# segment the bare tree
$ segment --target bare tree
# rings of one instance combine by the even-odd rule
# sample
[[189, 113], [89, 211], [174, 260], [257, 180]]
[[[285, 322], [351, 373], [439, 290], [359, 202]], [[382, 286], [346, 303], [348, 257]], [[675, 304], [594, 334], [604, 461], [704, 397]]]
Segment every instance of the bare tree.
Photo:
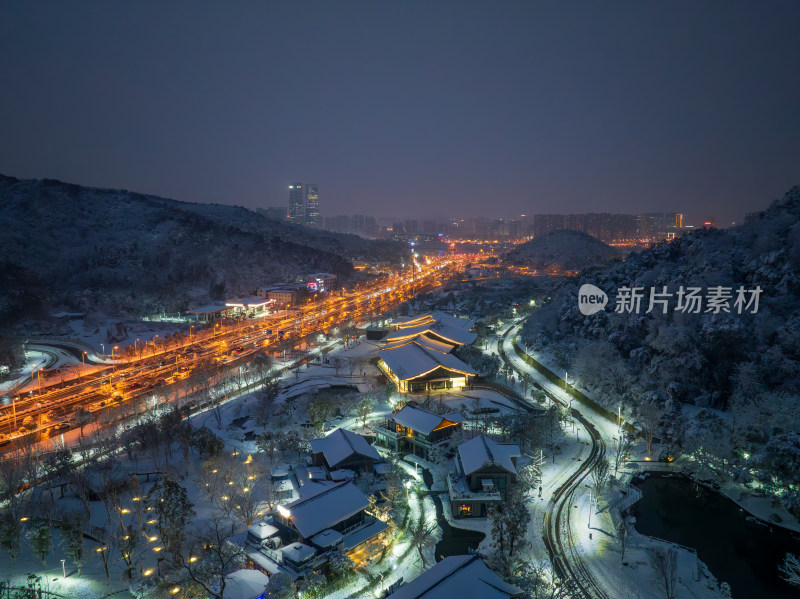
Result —
[[664, 411], [663, 407], [659, 405], [653, 400], [649, 400], [642, 403], [637, 410], [638, 417], [637, 419], [643, 430], [647, 444], [648, 454], [652, 454], [652, 448], [654, 436], [658, 433], [659, 427]]
[[80, 435], [81, 439], [83, 439], [85, 427], [92, 422], [93, 422], [94, 418], [93, 414], [81, 406], [76, 409], [73, 414], [73, 420], [78, 426], [80, 430]]
[[574, 582], [570, 579], [560, 580], [549, 562], [545, 560], [537, 562], [526, 560], [516, 560], [513, 566], [509, 581], [523, 590], [530, 599], [571, 599], [577, 596]]
[[24, 505], [23, 496], [18, 492], [24, 481], [22, 468], [16, 459], [12, 456], [7, 456], [0, 461], [0, 506], [0, 544], [6, 551], [14, 562], [19, 555], [21, 549], [20, 542], [21, 528], [20, 519], [23, 514]]
[[406, 530], [411, 546], [417, 549], [423, 568], [428, 566], [427, 560], [424, 555], [424, 549], [436, 543], [437, 539], [436, 533], [437, 529], [437, 524], [426, 521], [426, 514], [423, 510], [419, 519], [414, 521], [409, 524]]
[[677, 583], [677, 550], [671, 546], [666, 547], [658, 546], [649, 551], [649, 559], [650, 565], [653, 570], [653, 575], [660, 587], [664, 590], [666, 599], [674, 599], [675, 588]]
[[628, 535], [628, 530], [627, 521], [623, 518], [619, 524], [617, 528], [617, 536], [620, 542], [621, 550], [621, 562], [624, 566], [625, 562], [625, 553], [627, 545]]
[[255, 398], [256, 402], [254, 412], [254, 421], [260, 426], [265, 427], [273, 415], [278, 388], [278, 383], [274, 378], [270, 377], [264, 378], [263, 388], [255, 394]]
[[246, 558], [242, 548], [232, 543], [230, 539], [236, 532], [235, 524], [222, 518], [216, 517], [210, 519], [210, 523], [191, 535], [184, 550], [174, 556], [175, 561], [179, 574], [188, 587], [195, 587], [195, 591], [203, 590], [199, 594], [220, 597], [224, 595], [228, 574], [244, 566]]
[[618, 476], [618, 470], [629, 456], [633, 446], [633, 441], [631, 437], [625, 433], [621, 432], [615, 443], [614, 464], [614, 476]]
[[599, 461], [591, 472], [591, 476], [595, 491], [596, 496], [600, 495], [604, 489], [608, 481], [610, 473], [610, 466], [608, 461], [604, 458]]

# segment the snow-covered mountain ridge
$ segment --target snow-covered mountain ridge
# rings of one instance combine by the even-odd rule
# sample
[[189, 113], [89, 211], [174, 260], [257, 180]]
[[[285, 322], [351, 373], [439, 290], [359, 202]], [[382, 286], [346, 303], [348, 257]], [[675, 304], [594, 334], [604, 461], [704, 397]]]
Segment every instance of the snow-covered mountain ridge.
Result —
[[101, 310], [109, 314], [130, 315], [184, 308], [186, 304], [246, 293], [260, 285], [289, 280], [309, 272], [330, 271], [345, 279], [353, 272], [349, 258], [398, 259], [403, 248], [388, 242], [373, 242], [354, 236], [318, 231], [277, 221], [238, 206], [188, 203], [121, 190], [91, 188], [52, 180], [23, 180], [0, 175], [0, 310], [0, 322], [40, 307], [81, 311]]

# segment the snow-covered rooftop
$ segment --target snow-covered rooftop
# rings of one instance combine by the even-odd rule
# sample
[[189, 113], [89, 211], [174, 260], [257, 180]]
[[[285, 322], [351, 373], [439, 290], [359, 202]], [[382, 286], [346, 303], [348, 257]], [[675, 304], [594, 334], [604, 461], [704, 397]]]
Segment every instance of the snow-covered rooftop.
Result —
[[477, 334], [444, 324], [435, 322], [430, 324], [425, 324], [414, 327], [402, 329], [389, 333], [386, 338], [387, 343], [402, 340], [419, 335], [434, 335], [450, 342], [455, 345], [470, 344], [476, 339]]
[[254, 534], [257, 538], [266, 539], [272, 536], [278, 532], [277, 528], [271, 524], [265, 521], [260, 521], [253, 524], [248, 528], [248, 532]]
[[380, 356], [392, 372], [402, 380], [412, 379], [432, 371], [439, 367], [467, 375], [472, 375], [476, 374], [470, 367], [454, 355], [431, 350], [414, 343], [410, 343], [381, 350]]
[[520, 589], [505, 582], [476, 555], [470, 556], [449, 556], [413, 580], [404, 584], [391, 595], [392, 599], [505, 599], [521, 597], [523, 593]]
[[312, 542], [319, 547], [326, 548], [334, 545], [343, 539], [343, 535], [340, 533], [331, 529], [327, 529], [311, 538]]
[[306, 559], [313, 556], [316, 552], [314, 548], [300, 542], [296, 542], [282, 548], [281, 553], [287, 558], [296, 563], [300, 563]]
[[395, 349], [411, 343], [414, 343], [424, 348], [443, 353], [448, 353], [452, 351], [453, 346], [435, 339], [422, 335], [418, 335], [415, 337], [395, 342], [388, 345], [383, 349], [386, 350]]
[[360, 527], [353, 530], [346, 534], [344, 538], [343, 544], [344, 550], [349, 550], [369, 540], [388, 529], [389, 525], [381, 520], [376, 519], [366, 526]]
[[222, 305], [215, 304], [211, 305], [208, 305], [192, 308], [186, 313], [193, 314], [211, 314], [225, 311], [229, 310], [229, 307]]
[[461, 462], [465, 472], [468, 475], [488, 465], [498, 465], [512, 474], [517, 472], [512, 458], [521, 456], [518, 444], [501, 444], [483, 434], [471, 440], [461, 444], [458, 449]]
[[322, 452], [328, 465], [332, 468], [354, 455], [358, 455], [375, 460], [381, 460], [380, 456], [375, 448], [371, 446], [363, 436], [344, 429], [339, 428], [322, 439], [315, 439], [310, 442], [312, 453]]
[[438, 310], [414, 316], [398, 317], [392, 323], [399, 328], [407, 328], [435, 322], [439, 322], [467, 331], [471, 329], [476, 323], [470, 320], [456, 317]]
[[460, 423], [463, 419], [458, 412], [454, 412], [443, 415], [437, 415], [422, 409], [414, 406], [406, 405], [398, 412], [391, 417], [395, 422], [420, 433], [428, 435], [443, 424], [452, 423]]
[[353, 470], [347, 469], [340, 469], [331, 472], [330, 475], [331, 480], [336, 481], [350, 480], [354, 479], [356, 474]]
[[248, 570], [238, 570], [226, 576], [226, 584], [224, 592], [224, 599], [255, 599], [263, 595], [266, 587], [269, 583], [269, 576], [258, 570], [246, 569]]
[[237, 307], [250, 308], [263, 306], [272, 303], [272, 300], [261, 297], [244, 297], [242, 298], [238, 298], [226, 301], [226, 306], [233, 307]]
[[343, 482], [338, 484], [321, 487], [317, 493], [303, 497], [287, 505], [286, 508], [291, 515], [291, 519], [297, 529], [304, 538], [309, 538], [368, 507], [369, 502], [364, 494], [350, 482]]
[[458, 318], [439, 311], [435, 311], [418, 316], [396, 319], [393, 324], [398, 328], [386, 337], [386, 342], [402, 341], [418, 335], [429, 336], [434, 335], [454, 345], [471, 344], [478, 335], [469, 332], [475, 323], [469, 320]]

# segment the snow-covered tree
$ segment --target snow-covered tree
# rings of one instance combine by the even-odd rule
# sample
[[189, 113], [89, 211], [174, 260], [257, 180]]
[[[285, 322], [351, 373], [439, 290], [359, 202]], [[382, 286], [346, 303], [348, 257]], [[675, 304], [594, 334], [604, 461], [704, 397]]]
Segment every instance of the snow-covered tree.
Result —
[[46, 567], [46, 558], [52, 547], [52, 538], [49, 526], [43, 522], [34, 522], [26, 532], [26, 536], [30, 541], [31, 547], [34, 553], [40, 557], [42, 565]]
[[511, 492], [506, 501], [495, 503], [489, 508], [489, 516], [491, 523], [492, 548], [494, 552], [494, 564], [506, 576], [510, 573], [517, 552], [524, 548], [526, 541], [527, 529], [531, 519], [530, 512], [521, 493]]
[[86, 560], [84, 537], [84, 531], [85, 521], [80, 518], [67, 518], [62, 525], [61, 530], [64, 543], [64, 551], [78, 569], [78, 576], [80, 577], [82, 573], [82, 567]]
[[151, 489], [146, 502], [148, 507], [152, 507], [154, 512], [158, 515], [157, 529], [167, 551], [174, 554], [180, 553], [185, 536], [186, 527], [197, 513], [193, 510], [194, 505], [188, 498], [186, 489], [174, 481], [166, 480]]
[[365, 394], [356, 406], [356, 412], [362, 423], [362, 427], [366, 429], [367, 421], [376, 405], [376, 399], [370, 394]]
[[779, 567], [782, 576], [786, 581], [795, 586], [800, 586], [800, 558], [795, 554], [791, 553], [787, 553], [782, 563]]
[[266, 599], [295, 599], [297, 589], [290, 575], [279, 572], [271, 577], [266, 588]]

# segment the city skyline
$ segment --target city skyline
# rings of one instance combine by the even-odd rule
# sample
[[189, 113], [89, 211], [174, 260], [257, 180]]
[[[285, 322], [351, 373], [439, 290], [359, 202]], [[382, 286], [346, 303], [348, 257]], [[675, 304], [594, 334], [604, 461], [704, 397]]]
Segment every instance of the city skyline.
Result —
[[[324, 213], [410, 213], [424, 219], [441, 214], [501, 214], [602, 211], [628, 213], [677, 210], [695, 222], [713, 215], [719, 223], [741, 222], [744, 212], [762, 210], [799, 181], [800, 151], [794, 141], [800, 122], [793, 100], [799, 94], [800, 42], [792, 29], [800, 14], [798, 3], [774, 1], [768, 9], [743, 2], [662, 5], [627, 2], [610, 9], [586, 2], [574, 6], [470, 2], [432, 4], [310, 3], [249, 7], [227, 12], [210, 3], [144, 5], [39, 6], [29, 3], [4, 7], [0, 47], [7, 59], [2, 70], [15, 91], [0, 98], [0, 172], [20, 178], [55, 178], [83, 185], [132, 189], [185, 201], [238, 204], [252, 209], [283, 204], [290, 177], [319, 183], [324, 189]], [[294, 41], [297, 24], [316, 32], [300, 46]], [[297, 93], [312, 81], [314, 93]]]

